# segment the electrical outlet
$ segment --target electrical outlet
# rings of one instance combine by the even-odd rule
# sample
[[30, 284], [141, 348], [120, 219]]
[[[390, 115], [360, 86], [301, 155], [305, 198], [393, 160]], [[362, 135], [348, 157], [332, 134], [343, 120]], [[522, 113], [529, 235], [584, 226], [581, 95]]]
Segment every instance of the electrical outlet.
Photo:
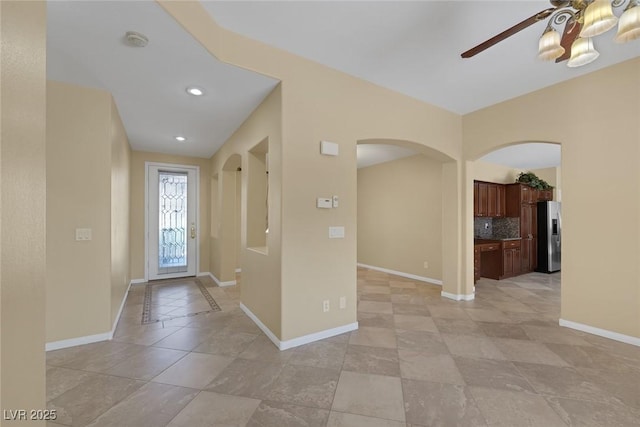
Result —
[[487, 223], [485, 223], [484, 226], [485, 229], [488, 229], [489, 228], [489, 224]]
[[323, 312], [328, 312], [330, 309], [330, 301], [328, 300], [324, 300], [323, 303]]
[[423, 263], [425, 269], [428, 269], [429, 268], [429, 264], [428, 261], [424, 261], [424, 265]]
[[345, 309], [346, 307], [346, 298], [345, 296], [341, 296], [339, 302], [340, 309]]

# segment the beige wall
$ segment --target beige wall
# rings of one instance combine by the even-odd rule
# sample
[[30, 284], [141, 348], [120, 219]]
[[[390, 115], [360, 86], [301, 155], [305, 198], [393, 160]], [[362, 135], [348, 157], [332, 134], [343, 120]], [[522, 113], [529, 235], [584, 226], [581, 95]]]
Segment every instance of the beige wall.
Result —
[[[282, 191], [282, 339], [287, 340], [307, 334], [350, 324], [356, 321], [356, 142], [362, 139], [388, 138], [413, 142], [426, 149], [430, 147], [450, 161], [460, 158], [462, 137], [460, 116], [375, 85], [222, 29], [208, 15], [199, 3], [160, 1], [161, 5], [199, 41], [220, 60], [275, 77], [282, 81]], [[457, 294], [460, 286], [459, 276], [461, 221], [445, 222], [446, 233], [454, 238], [443, 250], [446, 263], [443, 267], [444, 288]], [[337, 194], [341, 199], [341, 207], [330, 211], [315, 208], [315, 198]], [[458, 199], [462, 170], [455, 165], [450, 173], [442, 175], [453, 181], [448, 197]], [[319, 155], [320, 140], [334, 141], [340, 145], [340, 154], [337, 158]], [[323, 313], [322, 302], [328, 299], [335, 308], [341, 296], [347, 297], [347, 308]], [[328, 239], [328, 226], [345, 226], [345, 239]], [[460, 219], [460, 203], [444, 203], [446, 213]], [[275, 167], [270, 158], [270, 176]], [[247, 281], [243, 274], [243, 289]]]
[[506, 184], [515, 182], [518, 175], [521, 171], [505, 166], [478, 160], [474, 163], [474, 179], [483, 181]]
[[[218, 204], [217, 208], [218, 218], [212, 218], [220, 231], [216, 236], [211, 238], [211, 264], [216, 266], [213, 273], [222, 280], [234, 280], [226, 276], [235, 269], [235, 257], [224, 257], [224, 254], [234, 253], [235, 237], [234, 226], [237, 219], [235, 198], [228, 197], [229, 204], [223, 203], [222, 193], [225, 185], [234, 190], [238, 173], [223, 170], [231, 156], [241, 156], [242, 171], [239, 176], [242, 189], [240, 218], [241, 226], [241, 254], [242, 276], [241, 301], [277, 336], [281, 338], [281, 137], [281, 89], [279, 85], [273, 91], [211, 159], [211, 173], [218, 176]], [[247, 249], [247, 208], [249, 161], [249, 150], [266, 138], [269, 142], [269, 216], [270, 230], [267, 240], [268, 251], [264, 253]], [[231, 185], [225, 184], [225, 179], [232, 180]]]
[[145, 240], [144, 236], [145, 230], [145, 162], [152, 162], [194, 166], [198, 166], [200, 171], [199, 194], [199, 240], [198, 244], [199, 260], [199, 272], [209, 272], [210, 268], [209, 261], [209, 222], [210, 214], [209, 210], [210, 202], [210, 165], [208, 159], [137, 151], [132, 151], [130, 163], [130, 245], [130, 276], [132, 280], [144, 279], [145, 273]]
[[[45, 187], [46, 59], [46, 4], [42, 2], [4, 2], [0, 3], [0, 108], [0, 340], [0, 409], [45, 409], [45, 358], [44, 354], [45, 332]], [[0, 422], [3, 425], [45, 425], [37, 421]]]
[[115, 104], [111, 99], [111, 202], [111, 324], [115, 327], [115, 322], [130, 282], [130, 258], [129, 243], [130, 235], [129, 220], [130, 192], [130, 170], [131, 150], [125, 130]]
[[532, 172], [552, 186], [553, 186], [554, 200], [561, 201], [561, 195], [562, 191], [561, 184], [561, 167], [549, 167], [551, 168], [534, 169], [529, 172]]
[[[113, 100], [108, 92], [57, 82], [48, 82], [47, 89], [47, 341], [50, 342], [110, 332], [128, 285], [129, 258], [128, 253], [129, 144]], [[92, 233], [92, 241], [75, 241], [76, 228], [90, 228]]]
[[[358, 227], [357, 242], [359, 263], [385, 268], [438, 280], [442, 280], [442, 163], [421, 154], [364, 168], [358, 169], [357, 180], [357, 221]], [[428, 269], [423, 268], [426, 260], [429, 265]]]
[[[635, 59], [466, 115], [463, 120], [465, 158], [474, 160], [494, 149], [519, 141], [542, 141], [562, 143], [563, 258], [562, 263], [562, 319], [636, 337], [640, 336], [640, 174], [639, 167], [640, 128], [637, 120], [640, 115], [640, 59]], [[605, 233], [593, 227], [602, 223], [603, 218], [609, 218]], [[593, 105], [593, 100], [598, 100], [598, 108], [575, 108], [579, 105]], [[472, 243], [467, 242], [465, 252], [472, 253]]]

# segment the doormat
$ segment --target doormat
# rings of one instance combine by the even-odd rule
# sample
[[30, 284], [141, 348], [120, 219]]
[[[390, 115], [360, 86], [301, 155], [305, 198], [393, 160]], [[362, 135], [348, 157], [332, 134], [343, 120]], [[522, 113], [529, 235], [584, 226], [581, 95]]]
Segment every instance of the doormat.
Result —
[[189, 317], [222, 310], [201, 281], [197, 278], [187, 278], [185, 279], [172, 279], [148, 282], [145, 287], [145, 291], [142, 318], [142, 324], [155, 323], [185, 317]]

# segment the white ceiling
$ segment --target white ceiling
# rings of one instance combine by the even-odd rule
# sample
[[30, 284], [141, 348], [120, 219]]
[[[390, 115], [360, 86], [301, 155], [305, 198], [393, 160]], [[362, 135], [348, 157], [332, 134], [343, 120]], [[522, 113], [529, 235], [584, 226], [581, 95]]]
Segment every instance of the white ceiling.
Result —
[[538, 169], [552, 167], [557, 167], [561, 165], [561, 146], [557, 144], [541, 143], [526, 143], [506, 147], [492, 152], [478, 159], [482, 161], [510, 167], [515, 169], [524, 170]]
[[[621, 45], [612, 42], [613, 31], [597, 38], [596, 45], [602, 55], [595, 63], [576, 69], [569, 69], [564, 64], [544, 63], [536, 59], [537, 41], [546, 24], [538, 23], [471, 59], [461, 60], [460, 53], [550, 5], [547, 1], [478, 1], [310, 1], [202, 2], [214, 19], [224, 27], [446, 109], [462, 114], [640, 55], [640, 40]], [[113, 94], [133, 149], [205, 157], [210, 157], [275, 86], [277, 80], [219, 62], [213, 57], [153, 1], [48, 1], [48, 78], [107, 90]], [[147, 48], [133, 48], [123, 44], [123, 34], [130, 30], [142, 32], [151, 39]], [[185, 87], [198, 84], [208, 92], [198, 99], [185, 94]], [[180, 133], [188, 138], [187, 143], [177, 143], [173, 138]]]
[[410, 149], [393, 145], [381, 144], [357, 144], [357, 168], [363, 168], [386, 162], [403, 158], [416, 154], [416, 152]]
[[547, 22], [539, 22], [471, 59], [461, 59], [460, 54], [500, 32], [550, 6], [548, 1], [514, 1], [226, 1], [205, 1], [204, 5], [216, 21], [226, 28], [457, 113], [464, 114], [640, 55], [640, 40], [621, 45], [613, 42], [614, 30], [595, 38], [595, 45], [602, 55], [594, 63], [572, 70], [565, 65], [538, 61], [537, 56], [538, 41]]
[[[208, 158], [219, 148], [277, 84], [277, 80], [222, 63], [212, 56], [154, 1], [48, 1], [47, 72], [49, 79], [107, 90], [113, 95], [133, 149]], [[124, 33], [130, 30], [141, 32], [150, 39], [146, 48], [131, 47], [124, 43]], [[200, 97], [187, 96], [186, 86], [195, 85], [205, 89], [205, 95]], [[180, 144], [173, 138], [183, 134], [188, 140]]]

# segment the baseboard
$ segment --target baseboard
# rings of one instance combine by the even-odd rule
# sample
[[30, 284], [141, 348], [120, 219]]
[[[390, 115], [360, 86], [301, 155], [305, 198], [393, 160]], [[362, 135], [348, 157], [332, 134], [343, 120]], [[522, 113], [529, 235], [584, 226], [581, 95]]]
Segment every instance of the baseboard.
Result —
[[361, 263], [357, 263], [357, 266], [360, 267], [382, 272], [398, 276], [429, 283], [442, 286], [442, 281], [437, 279], [430, 278], [402, 272], [380, 267], [373, 266]]
[[358, 329], [358, 322], [353, 323], [302, 336], [289, 340], [283, 341], [279, 340], [269, 328], [261, 322], [259, 318], [252, 313], [250, 309], [240, 302], [240, 308], [267, 336], [280, 350], [285, 350], [323, 339], [338, 335]]
[[48, 351], [62, 349], [70, 347], [98, 342], [111, 340], [113, 336], [113, 331], [104, 333], [74, 338], [52, 342], [45, 344], [45, 351]]
[[279, 349], [284, 350], [300, 346], [306, 344], [324, 339], [345, 333], [353, 331], [358, 329], [358, 321], [353, 323], [344, 325], [337, 327], [306, 335], [285, 341], [281, 341]]
[[202, 272], [197, 274], [198, 277], [204, 276], [208, 276], [220, 287], [232, 286], [237, 284], [236, 280], [223, 282], [221, 281], [210, 272]]
[[276, 346], [280, 349], [281, 342], [271, 330], [254, 314], [253, 314], [251, 310], [242, 303], [240, 303], [240, 308], [259, 328]]
[[124, 297], [121, 302], [119, 309], [113, 324], [112, 325], [111, 336], [112, 334], [112, 337], [115, 332], [117, 325], [119, 321], [126, 302], [129, 290], [130, 290], [132, 283], [132, 281], [130, 281], [128, 286], [125, 292]]
[[457, 301], [471, 301], [475, 299], [475, 294], [454, 294], [443, 291], [442, 291], [440, 296]]
[[122, 312], [126, 303], [127, 296], [132, 284], [141, 283], [145, 283], [145, 279], [135, 279], [130, 281], [121, 303], [116, 317], [112, 326], [111, 331], [103, 333], [73, 338], [47, 343], [45, 345], [45, 351], [49, 351], [82, 345], [111, 340], [115, 333], [116, 328], [122, 314]]
[[621, 342], [636, 346], [640, 346], [640, 338], [622, 334], [615, 332], [591, 326], [575, 322], [562, 319], [559, 319], [559, 325], [565, 327], [577, 330]]

